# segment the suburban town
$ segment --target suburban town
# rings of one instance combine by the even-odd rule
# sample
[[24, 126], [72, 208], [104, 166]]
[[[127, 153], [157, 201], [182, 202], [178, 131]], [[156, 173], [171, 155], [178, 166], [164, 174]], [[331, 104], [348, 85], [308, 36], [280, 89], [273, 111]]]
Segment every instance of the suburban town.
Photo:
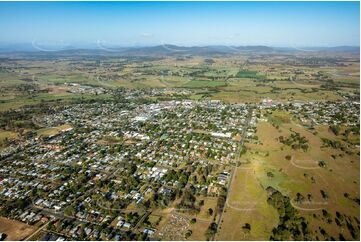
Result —
[[[1, 161], [0, 196], [3, 206], [1, 210], [2, 216], [36, 226], [40, 229], [27, 238], [31, 240], [104, 240], [163, 239], [170, 232], [158, 227], [164, 217], [172, 215], [175, 222], [185, 220], [186, 228], [202, 210], [206, 209], [210, 221], [215, 221], [222, 214], [224, 193], [227, 189], [233, 168], [240, 165], [241, 158], [246, 152], [245, 143], [258, 143], [257, 123], [265, 120], [272, 111], [281, 111], [286, 110], [307, 129], [312, 129], [317, 125], [344, 125], [351, 128], [355, 127], [359, 119], [359, 101], [351, 95], [344, 102], [292, 102], [281, 104], [268, 99], [262, 100], [257, 104], [227, 104], [218, 100], [199, 101], [181, 100], [144, 102], [139, 97], [168, 94], [173, 90], [147, 90], [146, 93], [121, 89], [116, 91], [110, 91], [119, 101], [88, 102], [63, 106], [48, 106], [47, 115], [32, 116], [32, 122], [38, 126], [49, 127], [29, 135], [26, 140], [16, 142], [9, 140], [10, 145], [0, 153]], [[205, 208], [204, 199], [214, 199], [219, 200], [213, 206]], [[192, 231], [188, 229], [183, 236], [189, 237]]]
[[83, 1], [0, 1], [0, 143], [0, 241], [360, 241], [360, 1]]

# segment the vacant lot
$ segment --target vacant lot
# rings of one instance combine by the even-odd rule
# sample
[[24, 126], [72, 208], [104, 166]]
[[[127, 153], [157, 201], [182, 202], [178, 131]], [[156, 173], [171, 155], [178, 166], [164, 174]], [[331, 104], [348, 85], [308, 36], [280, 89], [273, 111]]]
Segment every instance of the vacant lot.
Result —
[[7, 219], [2, 217], [0, 217], [0, 233], [5, 233], [7, 236], [5, 240], [12, 241], [17, 241], [25, 239], [28, 236], [34, 231], [35, 231], [35, 228], [24, 223]]
[[71, 126], [67, 124], [64, 124], [66, 125], [62, 125], [57, 127], [44, 128], [37, 131], [37, 135], [40, 137], [50, 137], [56, 135], [61, 132], [65, 131], [72, 128], [71, 127]]
[[[217, 240], [268, 240], [272, 229], [278, 222], [278, 218], [276, 210], [272, 206], [267, 203], [267, 192], [262, 187], [257, 179], [256, 174], [259, 169], [258, 164], [252, 164], [242, 165], [236, 169], [229, 193], [227, 202], [220, 229], [216, 237]], [[252, 228], [249, 230], [242, 228], [247, 222]]]

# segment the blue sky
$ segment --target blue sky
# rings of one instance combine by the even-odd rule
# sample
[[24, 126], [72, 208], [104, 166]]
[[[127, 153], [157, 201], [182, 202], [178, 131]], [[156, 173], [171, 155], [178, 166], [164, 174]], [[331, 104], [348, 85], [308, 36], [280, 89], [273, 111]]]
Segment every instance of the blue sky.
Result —
[[130, 46], [168, 44], [187, 45], [210, 45], [214, 44], [237, 45], [299, 46], [322, 46], [359, 45], [360, 39], [360, 23], [359, 2], [0, 2], [0, 42], [11, 43], [26, 43], [35, 42], [41, 44], [93, 44]]

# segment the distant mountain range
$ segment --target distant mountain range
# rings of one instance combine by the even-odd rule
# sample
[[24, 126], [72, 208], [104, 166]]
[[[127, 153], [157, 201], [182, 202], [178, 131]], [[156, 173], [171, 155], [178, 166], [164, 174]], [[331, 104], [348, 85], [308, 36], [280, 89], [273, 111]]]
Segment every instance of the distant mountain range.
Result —
[[222, 45], [206, 46], [193, 46], [189, 47], [166, 44], [162, 45], [143, 47], [125, 47], [107, 46], [99, 44], [95, 45], [81, 46], [83, 47], [69, 45], [59, 46], [52, 45], [42, 46], [31, 44], [0, 44], [0, 53], [19, 52], [41, 52], [62, 54], [68, 54], [72, 53], [81, 54], [111, 53], [125, 55], [180, 55], [184, 54], [207, 55], [249, 53], [266, 53], [289, 52], [307, 51], [334, 52], [348, 52], [359, 53], [361, 47], [357, 46], [347, 46], [325, 47], [306, 47], [302, 48], [282, 47], [272, 47], [259, 45], [251, 46], [226, 46]]

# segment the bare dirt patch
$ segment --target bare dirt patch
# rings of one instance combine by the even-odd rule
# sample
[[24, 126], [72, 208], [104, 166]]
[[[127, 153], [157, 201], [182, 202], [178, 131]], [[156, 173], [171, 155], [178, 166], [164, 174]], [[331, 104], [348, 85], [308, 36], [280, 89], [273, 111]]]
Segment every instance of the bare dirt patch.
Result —
[[7, 235], [5, 240], [8, 241], [17, 241], [25, 239], [28, 236], [35, 231], [35, 227], [16, 221], [10, 220], [6, 218], [0, 217], [0, 233], [4, 233]]
[[46, 89], [46, 91], [50, 94], [63, 94], [68, 93], [69, 89], [69, 87], [61, 87], [53, 86]]

